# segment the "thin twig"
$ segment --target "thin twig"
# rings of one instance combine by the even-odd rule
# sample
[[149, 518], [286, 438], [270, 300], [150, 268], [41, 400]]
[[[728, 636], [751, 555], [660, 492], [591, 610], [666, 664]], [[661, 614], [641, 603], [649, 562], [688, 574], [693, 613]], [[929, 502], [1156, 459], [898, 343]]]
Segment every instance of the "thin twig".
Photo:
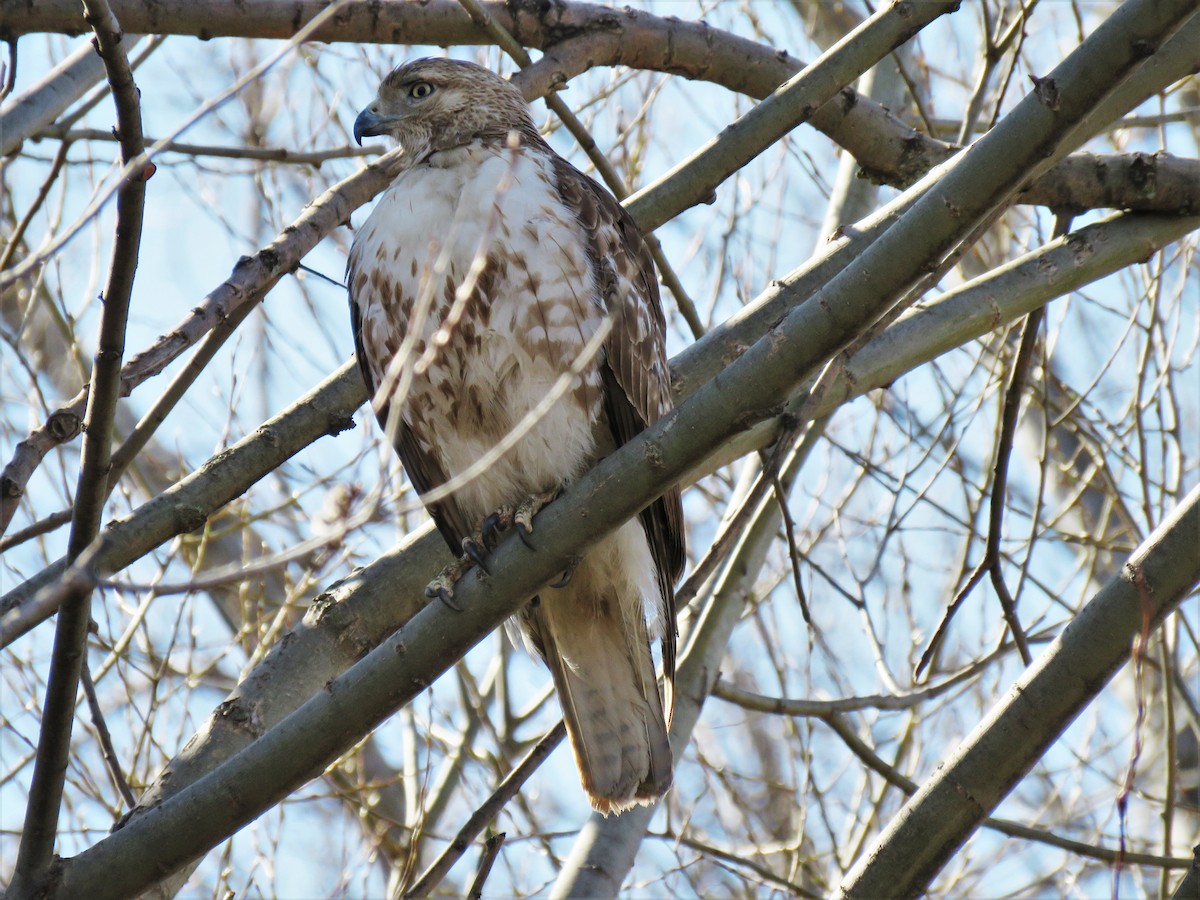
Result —
[[1014, 601], [1003, 579], [1000, 546], [1003, 530], [1003, 516], [1007, 493], [1008, 471], [1025, 384], [1032, 362], [1039, 335], [1040, 325], [1044, 317], [1044, 308], [1039, 308], [1030, 314], [1023, 323], [1021, 339], [1005, 399], [989, 512], [989, 530], [985, 555], [988, 562], [992, 584], [1000, 600], [1004, 615], [1024, 663], [1027, 667], [1032, 661], [1024, 633], [1016, 614]]
[[788, 494], [776, 470], [770, 473], [774, 496], [777, 502], [783, 523], [795, 591], [804, 622], [811, 627], [813, 623], [801, 578], [801, 556], [795, 537], [795, 524], [788, 503]]
[[123, 798], [127, 809], [131, 810], [137, 806], [137, 799], [129, 785], [121, 768], [103, 712], [95, 688], [85, 654], [81, 672], [81, 682], [93, 725], [96, 730], [103, 758], [115, 785]]
[[501, 783], [486, 801], [473, 813], [438, 859], [420, 876], [415, 884], [402, 893], [405, 898], [415, 898], [426, 897], [438, 886], [450, 869], [470, 846], [484, 827], [493, 820], [562, 740], [566, 733], [564, 723], [560, 720], [529, 752], [513, 771]]
[[[193, 144], [168, 140], [158, 141], [152, 138], [146, 138], [149, 143], [158, 145], [160, 153], [167, 152], [190, 156], [206, 156], [210, 157], [319, 166], [330, 160], [371, 156], [376, 154], [376, 149], [369, 147], [345, 146], [306, 152], [280, 147], [239, 147]], [[74, 129], [59, 125], [53, 125], [33, 134], [31, 140], [57, 139], [69, 143], [77, 141], [113, 141], [117, 138], [112, 133], [99, 129]]]
[[685, 846], [709, 857], [746, 869], [765, 881], [785, 889], [792, 895], [805, 898], [818, 898], [822, 895], [807, 889], [773, 872], [765, 866], [753, 862], [745, 857], [699, 841], [684, 832], [674, 833], [670, 832], [658, 833], [648, 831], [645, 836], [663, 840]]
[[[1025, 666], [1033, 662], [1027, 640], [1016, 613], [1014, 601], [1003, 578], [1001, 544], [1009, 465], [1025, 386], [1031, 366], [1041, 324], [1044, 317], [1044, 307], [1039, 307], [1027, 316], [1021, 327], [1021, 338], [1006, 390], [997, 442], [989, 510], [989, 526], [983, 558], [946, 610], [939, 625], [922, 654], [914, 672], [914, 677], [921, 678], [944, 638], [953, 616], [985, 574], [989, 575], [1002, 607], [1004, 617]], [[1059, 239], [1069, 231], [1073, 216], [1061, 214], [1057, 217], [1052, 239]]]
[[30, 525], [0, 539], [0, 554], [14, 547], [47, 533], [54, 531], [70, 522], [72, 517], [72, 510], [68, 508], [46, 516]]
[[467, 894], [469, 900], [481, 900], [484, 884], [491, 871], [506, 837], [506, 833], [501, 832], [486, 838], [484, 850], [479, 862], [477, 873]]
[[47, 197], [65, 163], [69, 146], [65, 143], [58, 148], [48, 173], [34, 199], [11, 234], [0, 258], [0, 270], [6, 269], [14, 256], [16, 249], [20, 244], [28, 227]]

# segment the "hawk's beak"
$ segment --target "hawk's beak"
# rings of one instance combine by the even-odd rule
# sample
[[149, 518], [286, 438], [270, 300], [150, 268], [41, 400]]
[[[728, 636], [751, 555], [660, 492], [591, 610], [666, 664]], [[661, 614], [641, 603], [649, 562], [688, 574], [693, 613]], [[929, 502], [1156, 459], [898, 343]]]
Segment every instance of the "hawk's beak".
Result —
[[357, 143], [361, 146], [362, 138], [369, 136], [376, 136], [385, 134], [388, 120], [374, 112], [369, 107], [360, 112], [354, 123], [353, 130], [353, 135]]

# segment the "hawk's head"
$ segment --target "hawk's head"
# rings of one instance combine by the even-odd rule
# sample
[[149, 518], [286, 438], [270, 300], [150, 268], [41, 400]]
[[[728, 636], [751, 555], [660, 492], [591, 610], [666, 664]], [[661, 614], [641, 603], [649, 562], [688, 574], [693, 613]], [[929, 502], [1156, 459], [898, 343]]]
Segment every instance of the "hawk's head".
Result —
[[450, 59], [424, 58], [400, 65], [383, 80], [375, 100], [360, 113], [354, 122], [354, 135], [359, 144], [364, 136], [391, 135], [410, 153], [418, 154], [460, 146], [482, 137], [505, 139], [512, 130], [537, 135], [529, 110], [518, 88], [488, 70], [472, 63]]

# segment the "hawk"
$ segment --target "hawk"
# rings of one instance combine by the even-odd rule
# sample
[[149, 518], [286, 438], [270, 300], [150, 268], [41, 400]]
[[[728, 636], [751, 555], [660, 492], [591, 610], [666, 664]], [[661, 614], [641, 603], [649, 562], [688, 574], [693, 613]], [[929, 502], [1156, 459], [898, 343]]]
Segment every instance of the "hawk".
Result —
[[[515, 527], [526, 541], [536, 512], [601, 458], [671, 410], [664, 320], [652, 258], [633, 221], [610, 194], [555, 153], [540, 135], [519, 89], [488, 70], [467, 62], [430, 58], [410, 62], [392, 70], [354, 124], [355, 137], [390, 135], [403, 147], [405, 164], [354, 239], [346, 274], [357, 357], [381, 424], [394, 444], [414, 488], [423, 495], [446, 484], [424, 502], [450, 548], [463, 557], [432, 582], [427, 592], [452, 604], [453, 584], [473, 562], [481, 565], [500, 528]], [[530, 649], [544, 660], [552, 673], [583, 786], [593, 808], [605, 814], [656, 801], [670, 786], [673, 765], [667, 736], [675, 662], [674, 585], [685, 563], [680, 491], [675, 487], [590, 550], [559, 583], [540, 592], [514, 617]], [[662, 639], [666, 699], [660, 697], [650, 646], [656, 632]]]

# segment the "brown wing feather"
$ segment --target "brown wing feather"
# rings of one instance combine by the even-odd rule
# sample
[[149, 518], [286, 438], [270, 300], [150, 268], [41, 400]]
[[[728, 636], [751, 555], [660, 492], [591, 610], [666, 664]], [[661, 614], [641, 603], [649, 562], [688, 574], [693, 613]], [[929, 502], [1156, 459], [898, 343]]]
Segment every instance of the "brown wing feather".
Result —
[[[422, 494], [445, 482], [447, 477], [433, 456], [424, 450], [402, 417], [395, 425], [395, 447], [410, 481], [417, 493]], [[465, 519], [452, 497], [425, 506], [453, 554], [459, 554], [462, 549], [462, 539], [470, 532]], [[348, 273], [351, 322], [358, 364], [367, 389], [369, 398], [373, 399], [377, 390], [364, 344], [361, 312], [355, 298], [355, 279], [353, 275], [353, 260]], [[388, 434], [391, 406], [386, 404], [377, 409], [377, 418], [384, 433]]]
[[[577, 213], [588, 240], [601, 294], [614, 323], [606, 344], [602, 373], [608, 422], [617, 446], [626, 443], [672, 409], [665, 348], [665, 323], [652, 256], [631, 217], [609, 193], [564, 160], [555, 156], [555, 173], [562, 202]], [[685, 564], [682, 505], [679, 487], [673, 487], [639, 514], [656, 566], [659, 585], [666, 605], [663, 644], [664, 673], [672, 690], [676, 653], [674, 586]], [[619, 289], [622, 279], [633, 285], [632, 292]]]

